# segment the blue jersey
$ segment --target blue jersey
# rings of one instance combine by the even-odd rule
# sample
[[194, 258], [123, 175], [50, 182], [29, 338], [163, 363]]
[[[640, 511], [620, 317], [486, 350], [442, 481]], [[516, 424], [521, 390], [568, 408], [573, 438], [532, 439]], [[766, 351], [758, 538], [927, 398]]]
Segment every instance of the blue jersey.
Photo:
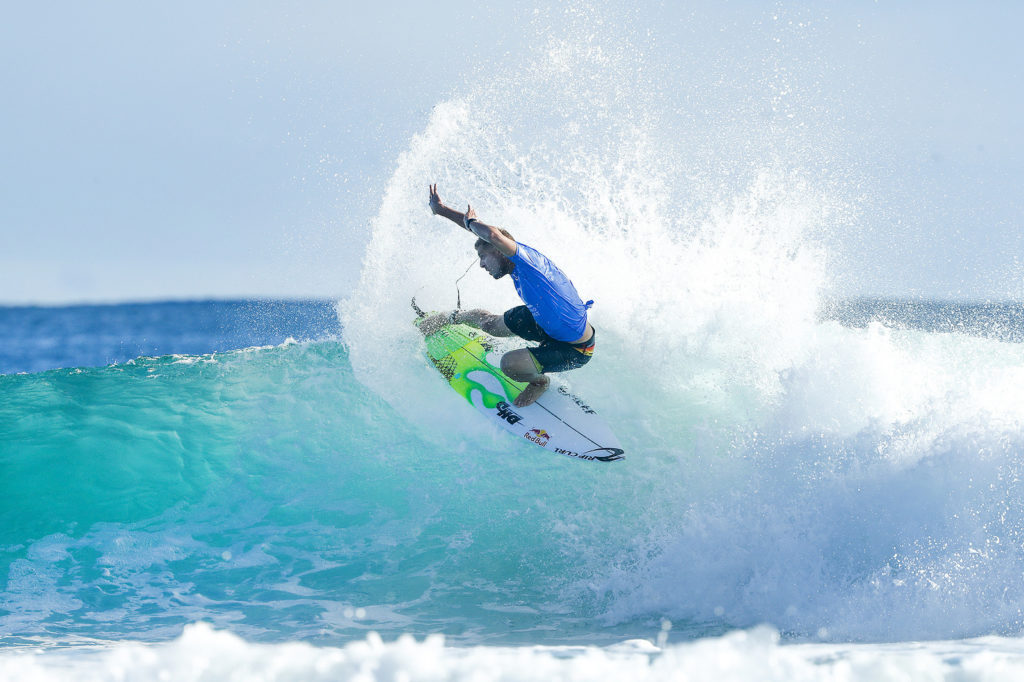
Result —
[[510, 274], [518, 294], [530, 311], [538, 325], [550, 336], [558, 341], [573, 342], [583, 336], [587, 322], [587, 310], [594, 301], [582, 302], [572, 282], [551, 260], [536, 250], [522, 243], [518, 243], [516, 253], [509, 258], [515, 265]]

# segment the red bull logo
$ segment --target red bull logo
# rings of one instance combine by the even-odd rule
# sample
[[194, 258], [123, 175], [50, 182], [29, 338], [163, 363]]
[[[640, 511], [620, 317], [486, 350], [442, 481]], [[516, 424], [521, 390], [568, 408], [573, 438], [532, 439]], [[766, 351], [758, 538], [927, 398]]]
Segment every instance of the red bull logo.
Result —
[[523, 435], [525, 438], [541, 446], [546, 447], [550, 436], [544, 429], [533, 429]]

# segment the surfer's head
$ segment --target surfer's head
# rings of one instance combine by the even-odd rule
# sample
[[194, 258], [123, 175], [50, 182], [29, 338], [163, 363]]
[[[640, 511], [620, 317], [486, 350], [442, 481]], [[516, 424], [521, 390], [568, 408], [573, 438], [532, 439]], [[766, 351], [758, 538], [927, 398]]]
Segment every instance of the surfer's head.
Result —
[[[481, 267], [487, 271], [493, 278], [498, 279], [512, 272], [514, 265], [510, 259], [502, 254], [498, 249], [488, 242], [482, 239], [478, 239], [475, 244]], [[502, 233], [510, 239], [514, 240], [511, 234], [506, 230], [499, 228]]]

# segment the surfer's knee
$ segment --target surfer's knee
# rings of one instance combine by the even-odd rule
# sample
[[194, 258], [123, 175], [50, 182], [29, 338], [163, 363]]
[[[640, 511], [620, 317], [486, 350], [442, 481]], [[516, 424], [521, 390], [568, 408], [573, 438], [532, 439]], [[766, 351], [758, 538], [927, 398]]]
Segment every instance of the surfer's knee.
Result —
[[500, 367], [503, 373], [515, 380], [521, 372], [522, 363], [517, 359], [518, 350], [504, 354], [501, 358], [500, 363]]
[[534, 383], [543, 380], [546, 384], [550, 379], [541, 373], [541, 368], [530, 351], [526, 349], [521, 349], [504, 354], [500, 362], [502, 371], [513, 380]]
[[493, 336], [502, 337], [511, 335], [512, 333], [505, 323], [503, 315], [496, 315], [480, 310], [481, 316], [481, 322], [480, 329], [486, 333]]

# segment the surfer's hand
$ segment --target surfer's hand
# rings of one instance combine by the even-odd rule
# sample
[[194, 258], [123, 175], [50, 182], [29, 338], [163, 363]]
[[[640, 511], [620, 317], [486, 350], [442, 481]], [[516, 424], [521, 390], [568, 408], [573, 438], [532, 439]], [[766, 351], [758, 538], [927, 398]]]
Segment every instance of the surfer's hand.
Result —
[[472, 222], [476, 220], [476, 214], [470, 205], [467, 205], [467, 210], [463, 217], [463, 225], [466, 230], [476, 234], [471, 226]]
[[440, 212], [441, 204], [436, 183], [429, 186], [429, 206], [433, 214], [436, 215]]

